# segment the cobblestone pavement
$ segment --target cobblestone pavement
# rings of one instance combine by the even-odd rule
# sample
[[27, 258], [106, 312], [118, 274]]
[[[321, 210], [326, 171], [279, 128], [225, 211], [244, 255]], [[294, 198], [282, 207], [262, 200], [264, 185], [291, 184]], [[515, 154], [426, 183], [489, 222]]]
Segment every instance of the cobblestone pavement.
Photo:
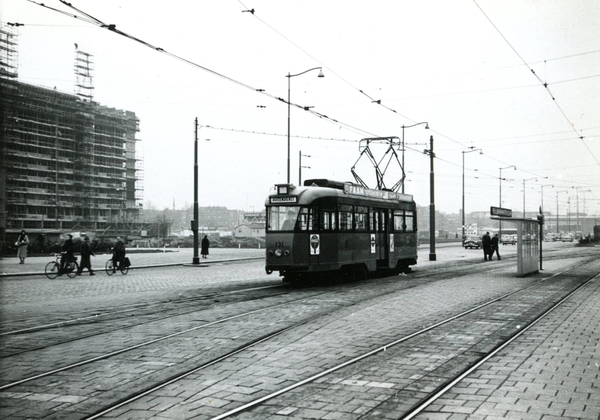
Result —
[[[259, 391], [277, 390], [286, 381], [306, 376], [307, 372], [330, 359], [347, 357], [360, 349], [360, 339], [386, 331], [391, 337], [397, 333], [386, 318], [395, 313], [407, 319], [394, 321], [394, 326], [411, 325], [411, 317], [423, 310], [431, 311], [467, 294], [475, 298], [486, 288], [508, 289], [532, 280], [513, 278], [517, 267], [494, 272], [494, 262], [490, 264], [490, 274], [485, 280], [476, 275], [435, 283], [433, 288], [419, 288], [417, 280], [408, 280], [416, 287], [384, 301], [349, 307], [332, 319], [312, 327], [313, 333], [299, 332], [297, 339], [288, 341], [286, 347], [276, 340], [203, 375], [198, 375], [141, 400], [108, 416], [121, 419], [138, 418], [207, 418], [222, 411], [226, 405], [250, 400]], [[502, 418], [509, 419], [598, 418], [599, 357], [600, 351], [596, 329], [600, 322], [600, 281], [596, 281], [564, 309], [559, 310], [504, 352], [489, 367], [483, 368], [458, 387], [457, 391], [430, 408], [418, 418], [447, 419], [473, 418], [490, 419]], [[2, 280], [2, 315], [16, 316], [19, 311], [33, 311], [41, 296], [46, 297], [53, 310], [60, 310], [61, 299], [66, 313], [73, 307], [92, 305], [103, 299], [114, 301], [121, 298], [184, 293], [187, 288], [196, 288], [239, 281], [271, 283], [279, 282], [278, 276], [264, 274], [264, 261], [259, 260], [227, 265], [209, 264], [204, 267], [156, 267], [146, 270], [133, 270], [127, 275], [84, 277], [54, 281], [31, 277], [8, 277]], [[393, 375], [375, 370], [369, 376], [346, 376], [330, 391], [324, 391], [320, 402], [304, 405], [285, 400], [272, 419], [294, 418], [353, 419], [363, 416], [374, 418], [397, 418], [391, 413], [382, 412], [376, 415], [370, 410], [395, 394]], [[475, 262], [482, 259], [479, 251], [463, 250], [459, 247], [439, 247], [437, 261], [467, 260]], [[32, 403], [71, 403], [55, 399], [70, 397], [54, 395], [12, 395], [4, 393], [5, 397], [31, 399]], [[421, 249], [418, 268], [441, 264], [427, 261], [428, 246]], [[545, 265], [547, 273], [558, 271], [564, 263], [548, 261]], [[267, 418], [259, 410], [239, 415], [241, 418]], [[271, 367], [255, 365], [255, 361], [264, 359]], [[258, 259], [264, 251], [252, 250]], [[306, 301], [307, 308], [319, 302]], [[221, 261], [236, 258], [227, 254]], [[220, 259], [215, 249], [212, 260]], [[45, 402], [34, 398], [49, 398]], [[168, 258], [174, 257], [169, 253], [163, 253]], [[158, 255], [149, 257], [156, 262]], [[509, 257], [511, 250], [503, 252]], [[324, 381], [321, 385], [333, 385]]]

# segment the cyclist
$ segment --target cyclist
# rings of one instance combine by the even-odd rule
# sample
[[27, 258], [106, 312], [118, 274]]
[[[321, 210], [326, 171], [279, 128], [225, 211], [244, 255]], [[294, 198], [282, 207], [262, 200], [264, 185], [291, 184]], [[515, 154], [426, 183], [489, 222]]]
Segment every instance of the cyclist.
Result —
[[125, 245], [124, 241], [118, 236], [113, 250], [112, 260], [113, 264], [113, 273], [115, 273], [118, 265], [120, 267], [123, 262], [124, 258], [126, 254]]
[[73, 261], [75, 248], [74, 249], [73, 234], [68, 234], [66, 239], [62, 246], [61, 250], [62, 250], [61, 254], [60, 269], [60, 276], [64, 273], [65, 266], [67, 262]]

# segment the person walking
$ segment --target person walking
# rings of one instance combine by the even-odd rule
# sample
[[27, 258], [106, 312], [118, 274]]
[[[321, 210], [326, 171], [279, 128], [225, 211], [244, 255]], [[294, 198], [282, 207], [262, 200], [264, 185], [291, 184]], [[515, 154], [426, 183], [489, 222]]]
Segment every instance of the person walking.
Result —
[[96, 275], [95, 274], [92, 269], [91, 264], [91, 256], [95, 256], [95, 253], [93, 251], [89, 242], [89, 237], [85, 235], [84, 241], [81, 246], [81, 261], [79, 267], [79, 269], [76, 274], [79, 276], [81, 275], [84, 268], [87, 268], [90, 276]]
[[491, 261], [491, 240], [489, 232], [485, 232], [487, 233], [482, 237], [482, 244], [484, 256], [484, 261], [488, 261], [488, 255]]
[[201, 242], [201, 252], [202, 258], [207, 258], [207, 256], [209, 253], [209, 246], [210, 242], [207, 236], [208, 235], [205, 235]]
[[123, 240], [118, 236], [115, 245], [113, 248], [112, 263], [113, 261], [113, 273], [116, 273], [116, 269], [123, 263], [124, 258], [126, 254], [125, 244]]
[[59, 275], [63, 275], [66, 262], [73, 261], [75, 248], [74, 250], [73, 234], [68, 234], [66, 239], [61, 248], [62, 252], [61, 251], [60, 271]]
[[499, 252], [499, 239], [498, 234], [495, 234], [491, 239], [491, 252], [489, 258], [491, 261], [494, 254], [495, 252], [498, 260], [502, 260], [501, 259]]
[[17, 257], [20, 259], [19, 264], [23, 264], [25, 263], [25, 259], [27, 256], [27, 250], [29, 243], [28, 235], [27, 235], [25, 230], [22, 230], [15, 244], [17, 247]]

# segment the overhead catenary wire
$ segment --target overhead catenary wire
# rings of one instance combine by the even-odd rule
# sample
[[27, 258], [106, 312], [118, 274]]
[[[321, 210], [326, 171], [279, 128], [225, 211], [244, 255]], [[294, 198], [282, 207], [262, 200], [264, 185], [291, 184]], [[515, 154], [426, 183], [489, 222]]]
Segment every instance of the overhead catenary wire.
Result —
[[[234, 79], [177, 55], [171, 53], [159, 47], [121, 31], [114, 25], [106, 24], [96, 18], [77, 9], [69, 3], [59, 0], [64, 4], [83, 14], [85, 16], [79, 16], [55, 9], [36, 2], [32, 0], [27, 0], [33, 3], [39, 5], [96, 26], [107, 29], [119, 35], [126, 37], [158, 52], [163, 53], [176, 59], [228, 80], [241, 86], [258, 92], [269, 97], [287, 104], [285, 99], [271, 94], [261, 89], [257, 89], [247, 84]], [[357, 133], [366, 134], [370, 136], [375, 136], [375, 134], [361, 129], [300, 105], [292, 103], [290, 105], [308, 112], [330, 123], [342, 126]], [[339, 77], [374, 103], [380, 105], [394, 113], [410, 120], [411, 119], [388, 107], [379, 100], [373, 98], [372, 96], [357, 88], [326, 66], [323, 66], [334, 74]], [[462, 142], [445, 135], [442, 132], [431, 130], [435, 133], [445, 138], [462, 146], [466, 147]], [[529, 171], [525, 171], [538, 177], [539, 175]], [[256, 17], [253, 9], [252, 15]], [[508, 163], [497, 160], [504, 164]], [[486, 156], [493, 159], [490, 155]], [[583, 140], [583, 136], [579, 137]], [[436, 156], [437, 160], [440, 157]]]
[[569, 125], [581, 141], [595, 161], [600, 165], [600, 161], [594, 154], [585, 141], [584, 137], [579, 134], [575, 128], [575, 124], [571, 122], [571, 121], [552, 93], [547, 82], [543, 81], [540, 77], [528, 63], [524, 59], [489, 17], [479, 5], [476, 0], [473, 0], [473, 2], [493, 27], [512, 50], [517, 56], [527, 67], [549, 94], [554, 103]]

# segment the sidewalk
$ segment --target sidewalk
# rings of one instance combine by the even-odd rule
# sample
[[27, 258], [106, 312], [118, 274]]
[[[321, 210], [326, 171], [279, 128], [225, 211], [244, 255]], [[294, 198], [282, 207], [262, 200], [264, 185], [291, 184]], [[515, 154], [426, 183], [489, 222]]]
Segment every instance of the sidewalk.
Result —
[[[146, 249], [128, 249], [126, 255], [130, 258], [132, 265], [129, 269], [134, 269], [191, 264], [193, 260], [193, 248], [167, 249], [156, 249], [150, 252]], [[0, 278], [17, 276], [44, 275], [44, 269], [47, 263], [55, 260], [54, 255], [29, 257], [25, 259], [25, 264], [19, 264], [18, 258], [10, 257], [0, 260]], [[251, 259], [259, 259], [264, 258], [265, 253], [264, 249], [241, 249], [215, 248], [211, 250], [207, 259], [200, 258], [200, 264], [206, 264]], [[96, 271], [104, 269], [106, 261], [110, 258], [111, 254], [97, 254], [91, 258], [92, 269]], [[80, 256], [76, 254], [79, 262]]]

